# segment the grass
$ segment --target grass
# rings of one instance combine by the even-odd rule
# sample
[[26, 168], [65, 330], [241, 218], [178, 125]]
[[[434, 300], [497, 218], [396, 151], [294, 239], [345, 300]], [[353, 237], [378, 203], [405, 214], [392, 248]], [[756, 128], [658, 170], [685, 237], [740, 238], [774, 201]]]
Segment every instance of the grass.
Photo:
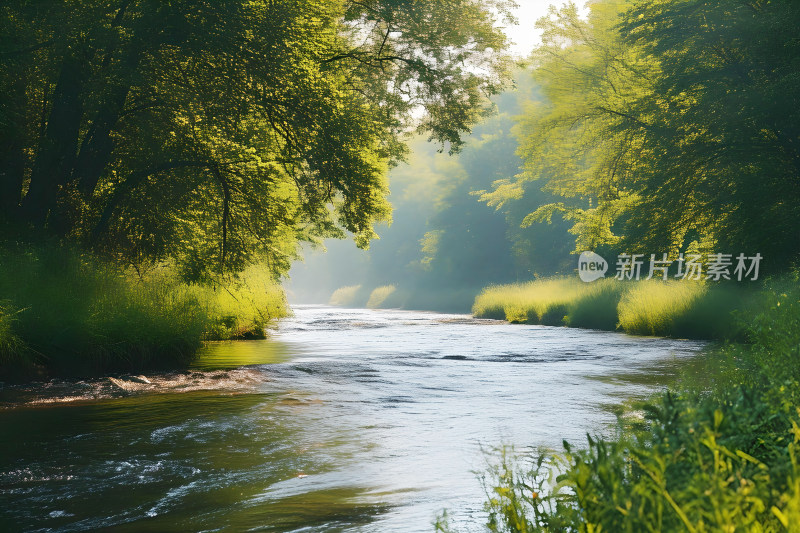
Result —
[[691, 281], [666, 282], [649, 280], [633, 283], [631, 287], [622, 293], [618, 306], [618, 319], [621, 329], [632, 334], [662, 336], [669, 336], [675, 329], [676, 321], [685, 316], [694, 308], [697, 300], [702, 299], [709, 291], [708, 285]]
[[268, 270], [257, 265], [253, 265], [226, 283], [213, 286], [192, 286], [188, 290], [202, 306], [209, 321], [204, 332], [204, 340], [259, 339], [266, 338], [266, 329], [272, 320], [288, 315], [288, 305], [283, 288], [268, 274]]
[[560, 324], [567, 312], [567, 305], [578, 297], [584, 288], [566, 278], [553, 278], [546, 280], [538, 280], [529, 282], [489, 287], [479, 294], [474, 303], [473, 312], [477, 317], [503, 319], [513, 323]]
[[[508, 449], [499, 450], [483, 476], [489, 532], [606, 532], [673, 531], [706, 532], [791, 532], [800, 529], [800, 329], [800, 288], [797, 276], [769, 283], [749, 302], [748, 313], [738, 316], [746, 343], [720, 343], [696, 359], [673, 389], [638, 407], [646, 413], [644, 421], [621, 417], [616, 437], [609, 439], [589, 438], [584, 448], [577, 448], [565, 443], [563, 453], [544, 452], [522, 455]], [[678, 297], [673, 289], [665, 295], [643, 285], [642, 294], [631, 294], [630, 313], [635, 323], [646, 329], [703, 308], [717, 304], [714, 298], [730, 299], [730, 293], [688, 288], [692, 292]], [[675, 311], [664, 314], [643, 312], [641, 306], [672, 301]], [[454, 531], [443, 514], [435, 525], [440, 532]]]
[[377, 309], [382, 307], [392, 295], [396, 291], [396, 287], [393, 285], [385, 285], [374, 289], [371, 293], [366, 305], [369, 309]]
[[268, 319], [287, 312], [281, 289], [252, 270], [223, 286], [189, 286], [180, 282], [169, 268], [160, 268], [142, 278], [99, 259], [70, 249], [53, 247], [20, 250], [4, 250], [0, 263], [0, 374], [3, 379], [21, 379], [51, 375], [84, 376], [115, 372], [139, 372], [149, 369], [184, 367], [190, 362], [205, 339], [262, 337]]
[[359, 301], [361, 301], [362, 285], [353, 285], [351, 286], [345, 286], [335, 290], [329, 300], [329, 305], [343, 307], [348, 307], [359, 306]]
[[631, 334], [669, 336], [688, 338], [738, 338], [741, 332], [730, 318], [732, 312], [745, 310], [754, 299], [754, 290], [732, 285], [711, 285], [687, 281], [655, 281], [624, 282], [613, 279], [605, 279], [590, 283], [564, 278], [552, 278], [486, 288], [475, 299], [472, 312], [476, 317], [502, 319], [515, 323], [558, 325], [608, 330], [618, 329]]

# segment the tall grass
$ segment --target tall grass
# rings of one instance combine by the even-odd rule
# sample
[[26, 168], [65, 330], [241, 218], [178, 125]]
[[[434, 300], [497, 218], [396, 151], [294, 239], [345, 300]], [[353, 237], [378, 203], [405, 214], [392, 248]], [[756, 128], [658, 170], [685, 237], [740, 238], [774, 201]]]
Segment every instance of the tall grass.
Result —
[[586, 283], [574, 279], [552, 278], [522, 283], [488, 287], [478, 295], [473, 306], [473, 313], [476, 317], [502, 319], [515, 323], [561, 325], [609, 330], [619, 329], [632, 334], [718, 339], [735, 337], [739, 334], [731, 317], [732, 312], [746, 308], [753, 299], [753, 290], [731, 285], [711, 285], [687, 281], [655, 281], [623, 282], [612, 278]]
[[614, 330], [618, 325], [618, 309], [619, 303], [627, 287], [623, 284], [614, 279], [602, 279], [590, 284], [585, 284], [568, 305], [568, 311], [564, 321], [564, 325], [591, 329]]
[[281, 288], [251, 272], [225, 286], [209, 287], [188, 286], [180, 282], [169, 269], [163, 268], [142, 278], [89, 255], [58, 247], [42, 247], [34, 249], [4, 251], [0, 260], [0, 364], [0, 376], [23, 377], [37, 373], [80, 376], [110, 372], [183, 367], [194, 357], [204, 338], [232, 338], [264, 335], [263, 327], [270, 318], [280, 315], [286, 309]]
[[193, 286], [189, 288], [189, 292], [202, 306], [206, 314], [208, 322], [204, 335], [204, 340], [255, 339], [266, 338], [266, 329], [272, 320], [288, 315], [288, 304], [283, 289], [269, 274], [268, 270], [258, 265], [253, 265], [224, 284]]
[[329, 300], [329, 304], [333, 306], [348, 307], [359, 306], [359, 299], [362, 303], [364, 302], [360, 298], [362, 291], [362, 285], [354, 285], [352, 286], [345, 286], [335, 290]]
[[545, 280], [538, 280], [529, 282], [489, 287], [479, 294], [473, 307], [473, 312], [477, 317], [504, 319], [514, 323], [550, 324], [555, 325], [561, 324], [566, 313], [568, 304], [577, 298], [585, 288], [566, 278], [552, 278]]
[[676, 320], [686, 315], [693, 307], [696, 301], [703, 298], [708, 292], [708, 285], [697, 282], [687, 281], [667, 282], [650, 280], [633, 283], [631, 287], [623, 293], [618, 305], [618, 320], [621, 328], [625, 331], [632, 334], [666, 336], [675, 331]]
[[397, 289], [394, 285], [385, 285], [374, 289], [371, 293], [366, 305], [367, 308], [374, 309], [381, 308]]

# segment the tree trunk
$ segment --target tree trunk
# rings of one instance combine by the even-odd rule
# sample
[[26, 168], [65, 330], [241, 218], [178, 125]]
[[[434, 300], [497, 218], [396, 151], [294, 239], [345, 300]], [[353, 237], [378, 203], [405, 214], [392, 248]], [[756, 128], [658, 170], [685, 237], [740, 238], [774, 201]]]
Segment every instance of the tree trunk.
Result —
[[131, 76], [138, 66], [141, 53], [138, 46], [132, 45], [133, 49], [127, 51], [119, 68], [121, 77], [111, 82], [104, 103], [94, 119], [90, 128], [82, 143], [75, 167], [75, 171], [72, 178], [77, 182], [79, 190], [86, 198], [90, 197], [96, 187], [98, 182], [109, 163], [114, 147], [111, 133], [118, 121], [131, 87]]
[[61, 70], [52, 99], [52, 105], [44, 135], [40, 142], [39, 149], [33, 166], [29, 190], [23, 201], [24, 215], [28, 223], [36, 229], [43, 229], [47, 224], [49, 215], [53, 210], [58, 200], [59, 193], [68, 180], [74, 165], [83, 110], [81, 95], [85, 78], [87, 61], [75, 56], [69, 56], [64, 58]]
[[26, 96], [26, 81], [24, 76], [19, 76], [11, 88], [3, 107], [10, 109], [4, 116], [11, 117], [6, 121], [6, 128], [0, 139], [0, 216], [9, 220], [13, 220], [19, 207], [22, 195], [22, 187], [24, 179], [25, 161], [24, 147], [27, 140], [24, 131], [25, 116], [20, 117], [18, 113], [10, 110], [28, 109], [28, 100]]

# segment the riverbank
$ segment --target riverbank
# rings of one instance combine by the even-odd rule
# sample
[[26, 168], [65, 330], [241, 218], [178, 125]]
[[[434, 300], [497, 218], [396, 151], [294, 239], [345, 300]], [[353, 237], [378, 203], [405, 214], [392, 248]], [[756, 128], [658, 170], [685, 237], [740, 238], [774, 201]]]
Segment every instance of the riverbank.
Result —
[[111, 373], [183, 368], [190, 362], [204, 341], [241, 338], [263, 338], [269, 321], [289, 313], [283, 290], [256, 266], [223, 283], [187, 284], [167, 265], [144, 272], [134, 272], [73, 249], [28, 247], [24, 249], [5, 250], [0, 259], [0, 380], [21, 380], [53, 376], [90, 376]]
[[[711, 349], [686, 369], [674, 389], [637, 408], [645, 418], [621, 417], [617, 438], [608, 439], [590, 438], [585, 448], [565, 445], [563, 453], [545, 453], [521, 458], [508, 451], [499, 454], [485, 477], [490, 530], [501, 532], [544, 531], [795, 531], [800, 521], [800, 468], [798, 461], [800, 437], [800, 291], [797, 277], [767, 284], [759, 302], [738, 318], [748, 344], [730, 343]], [[438, 531], [454, 531], [443, 518], [438, 525]]]
[[672, 281], [666, 282], [653, 280], [633, 282], [624, 282], [614, 279], [604, 279], [591, 283], [569, 278], [551, 278], [528, 282], [487, 287], [476, 297], [472, 310], [475, 317], [500, 319], [515, 323], [578, 327], [611, 331], [618, 330], [631, 334], [699, 339], [742, 339], [744, 332], [740, 323], [732, 319], [732, 313], [742, 313], [757, 304], [760, 299], [759, 286], [708, 284], [697, 282]]

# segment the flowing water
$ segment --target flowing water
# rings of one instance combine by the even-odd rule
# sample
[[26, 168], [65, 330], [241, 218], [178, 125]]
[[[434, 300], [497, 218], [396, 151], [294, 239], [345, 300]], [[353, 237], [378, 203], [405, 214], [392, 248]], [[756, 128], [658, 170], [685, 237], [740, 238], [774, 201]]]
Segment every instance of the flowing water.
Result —
[[657, 392], [703, 344], [566, 328], [513, 325], [466, 316], [417, 312], [353, 310], [309, 306], [296, 308], [294, 317], [283, 321], [270, 340], [211, 344], [189, 372], [148, 376], [144, 379], [98, 380], [5, 387], [0, 392], [0, 531], [267, 531], [412, 533], [432, 530], [432, 521], [443, 508], [466, 530], [481, 530], [483, 491], [474, 472], [485, 468], [485, 448], [510, 443], [521, 449], [544, 447], [559, 449], [562, 439], [583, 443], [587, 432], [604, 434], [614, 430], [616, 405]]

